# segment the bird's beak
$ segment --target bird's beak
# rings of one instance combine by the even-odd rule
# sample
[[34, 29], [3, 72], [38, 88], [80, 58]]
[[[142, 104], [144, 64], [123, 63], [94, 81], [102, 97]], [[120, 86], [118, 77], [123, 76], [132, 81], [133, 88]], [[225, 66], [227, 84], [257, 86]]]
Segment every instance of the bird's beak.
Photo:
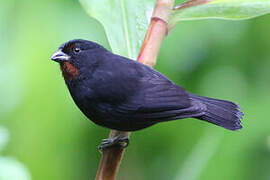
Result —
[[64, 51], [63, 53], [61, 49], [57, 50], [51, 57], [51, 60], [58, 62], [62, 62], [67, 61], [70, 59], [70, 56], [64, 53]]

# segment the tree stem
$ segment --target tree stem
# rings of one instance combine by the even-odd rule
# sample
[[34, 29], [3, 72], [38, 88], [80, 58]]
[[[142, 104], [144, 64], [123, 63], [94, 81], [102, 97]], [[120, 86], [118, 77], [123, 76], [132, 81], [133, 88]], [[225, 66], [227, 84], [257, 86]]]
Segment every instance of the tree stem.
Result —
[[[149, 66], [153, 67], [156, 63], [157, 58], [162, 42], [168, 31], [168, 21], [174, 4], [174, 0], [157, 0], [152, 16], [151, 21], [149, 26], [137, 60], [138, 61]], [[122, 146], [115, 146], [104, 149], [102, 153], [102, 157], [96, 177], [96, 180], [115, 180], [120, 164], [122, 158], [125, 150], [120, 147]], [[120, 134], [123, 137], [129, 137], [131, 132], [124, 132], [113, 130], [111, 130], [109, 138], [112, 138]]]
[[168, 32], [168, 22], [172, 9], [174, 2], [174, 0], [157, 0], [156, 3], [151, 20], [151, 22], [149, 26], [137, 60], [138, 61], [151, 67], [154, 67], [156, 63], [157, 57], [162, 43]]
[[[121, 146], [114, 146], [107, 148], [102, 151], [102, 157], [98, 171], [96, 176], [96, 180], [114, 180], [117, 174], [122, 157], [124, 153], [125, 149], [121, 148]], [[112, 138], [121, 134], [121, 136], [129, 137], [130, 133], [128, 132], [123, 132], [115, 130], [111, 130], [109, 137], [110, 138]]]

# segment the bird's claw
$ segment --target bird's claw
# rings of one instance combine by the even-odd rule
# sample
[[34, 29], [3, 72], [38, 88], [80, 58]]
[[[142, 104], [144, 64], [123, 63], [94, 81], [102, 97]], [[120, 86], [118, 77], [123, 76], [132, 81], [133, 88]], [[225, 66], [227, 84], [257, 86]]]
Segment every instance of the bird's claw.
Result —
[[100, 152], [101, 151], [102, 151], [107, 148], [110, 147], [117, 145], [121, 146], [120, 147], [124, 149], [125, 148], [129, 145], [129, 137], [125, 137], [117, 136], [113, 138], [103, 139], [101, 143], [98, 148]]

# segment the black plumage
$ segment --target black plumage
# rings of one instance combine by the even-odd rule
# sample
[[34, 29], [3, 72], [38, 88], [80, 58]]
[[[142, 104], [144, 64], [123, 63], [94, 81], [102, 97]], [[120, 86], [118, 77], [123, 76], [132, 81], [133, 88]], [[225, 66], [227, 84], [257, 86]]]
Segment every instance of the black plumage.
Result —
[[53, 55], [51, 59], [60, 63], [64, 78], [73, 99], [82, 112], [91, 120], [97, 124], [109, 128], [124, 131], [133, 131], [145, 128], [160, 122], [186, 118], [194, 118], [206, 121], [231, 130], [236, 130], [242, 128], [240, 120], [243, 114], [240, 110], [239, 106], [234, 103], [227, 101], [198, 96], [187, 92], [181, 87], [175, 84], [166, 77], [154, 69], [132, 60], [112, 53], [96, 43], [84, 40], [72, 40], [60, 46], [57, 52]]

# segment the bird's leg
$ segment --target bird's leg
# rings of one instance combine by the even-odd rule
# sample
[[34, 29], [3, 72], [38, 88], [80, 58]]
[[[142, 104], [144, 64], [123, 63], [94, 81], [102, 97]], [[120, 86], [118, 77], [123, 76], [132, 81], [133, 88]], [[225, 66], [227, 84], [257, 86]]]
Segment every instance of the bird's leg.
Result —
[[120, 148], [124, 148], [123, 149], [127, 147], [129, 144], [129, 137], [124, 137], [120, 135], [114, 137], [113, 138], [103, 139], [101, 144], [100, 144], [98, 148], [100, 151], [104, 150], [104, 149], [109, 147], [118, 145], [122, 147]]

